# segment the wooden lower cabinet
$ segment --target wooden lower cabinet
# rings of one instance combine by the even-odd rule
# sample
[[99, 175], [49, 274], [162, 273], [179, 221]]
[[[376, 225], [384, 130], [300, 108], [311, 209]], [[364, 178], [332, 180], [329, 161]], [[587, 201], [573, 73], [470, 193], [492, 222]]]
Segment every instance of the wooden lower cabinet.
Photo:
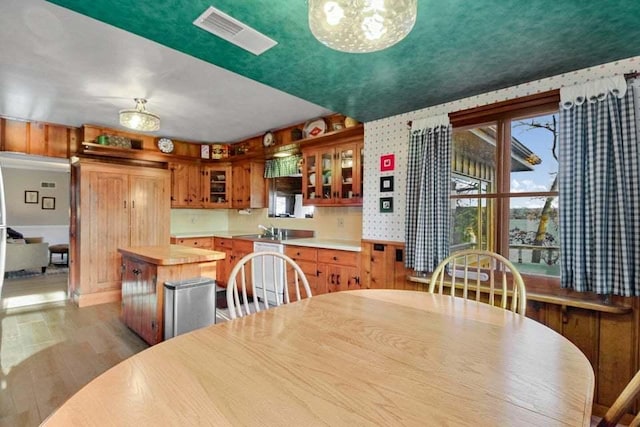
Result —
[[[317, 248], [294, 246], [285, 245], [285, 254], [294, 260], [300, 267], [308, 281], [312, 295], [315, 295], [327, 293], [326, 282], [320, 279], [320, 274], [317, 263]], [[289, 293], [290, 300], [296, 300], [295, 288], [293, 285], [293, 269], [289, 267], [287, 273]]]
[[162, 338], [159, 334], [161, 329], [158, 323], [158, 310], [161, 305], [158, 301], [157, 270], [156, 266], [129, 258], [123, 258], [121, 317], [124, 323], [148, 343], [153, 344], [160, 342]]
[[224, 238], [214, 237], [214, 250], [226, 253], [225, 259], [218, 262], [217, 283], [225, 288], [232, 269], [241, 258], [250, 253], [253, 252], [253, 241], [249, 240], [228, 238]]
[[[312, 295], [316, 295], [345, 290], [360, 289], [360, 254], [356, 252], [340, 250], [321, 249], [290, 245], [285, 245], [285, 254], [298, 263], [305, 274], [309, 283]], [[289, 283], [290, 299], [295, 297], [294, 291]], [[288, 277], [293, 277], [290, 270]]]
[[218, 261], [217, 272], [217, 283], [222, 286], [226, 286], [231, 269], [231, 267], [233, 260], [233, 249], [232, 247], [233, 243], [231, 238], [225, 238], [213, 237], [214, 245], [214, 250], [221, 252], [224, 252], [226, 256], [225, 259]]
[[348, 290], [356, 290], [361, 288], [360, 271], [360, 254], [357, 252], [334, 250], [324, 249], [318, 249], [318, 270], [320, 273], [320, 280], [326, 284], [327, 292], [334, 292]]
[[216, 265], [217, 261], [171, 265], [159, 265], [130, 256], [122, 255], [122, 285], [121, 320], [149, 344], [153, 345], [162, 341], [164, 336], [164, 283], [180, 281], [197, 277], [205, 277], [216, 278]]
[[213, 238], [211, 237], [184, 238], [179, 238], [173, 237], [170, 239], [170, 243], [175, 244], [191, 247], [199, 248], [204, 249], [213, 249], [214, 245]]
[[[596, 381], [593, 410], [594, 414], [603, 415], [638, 369], [638, 305], [637, 298], [620, 298], [619, 305], [632, 307], [626, 312], [615, 313], [551, 303], [544, 303], [529, 299], [527, 306], [527, 316], [551, 328], [571, 341], [583, 352], [593, 366]], [[640, 407], [636, 406], [635, 413]]]

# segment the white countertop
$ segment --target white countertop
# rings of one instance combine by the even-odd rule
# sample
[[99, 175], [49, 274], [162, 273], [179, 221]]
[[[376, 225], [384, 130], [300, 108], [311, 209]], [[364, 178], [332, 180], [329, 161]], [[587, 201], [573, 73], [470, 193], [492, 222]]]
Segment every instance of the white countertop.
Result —
[[255, 234], [258, 232], [254, 230], [250, 231], [244, 230], [220, 230], [214, 231], [209, 230], [205, 231], [199, 231], [181, 232], [171, 233], [171, 238], [187, 238], [210, 237], [214, 237], [231, 238], [236, 236], [243, 235]]
[[[286, 245], [290, 245], [311, 247], [359, 252], [361, 251], [360, 241], [354, 240], [328, 239], [318, 238], [296, 238], [292, 239], [280, 241]], [[251, 231], [243, 230], [222, 230], [212, 231], [199, 231], [171, 233], [171, 237], [178, 238], [220, 237], [223, 238], [231, 238], [243, 235], [247, 235], [256, 234], [255, 230]]]
[[359, 241], [332, 239], [310, 238], [300, 238], [298, 239], [291, 239], [282, 241], [283, 244], [288, 245], [299, 246], [314, 247], [324, 249], [331, 249], [348, 251], [361, 252], [361, 247]]

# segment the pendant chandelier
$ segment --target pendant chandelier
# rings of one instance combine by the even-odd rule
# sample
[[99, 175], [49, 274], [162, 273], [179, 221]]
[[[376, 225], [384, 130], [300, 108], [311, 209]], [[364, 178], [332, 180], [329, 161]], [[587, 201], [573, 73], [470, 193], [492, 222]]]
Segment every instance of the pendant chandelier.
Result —
[[378, 51], [389, 47], [397, 43], [407, 36], [415, 24], [417, 12], [417, 0], [309, 0], [309, 6], [308, 15], [311, 32], [320, 42], [335, 50], [350, 53], [364, 53]]
[[119, 111], [119, 120], [120, 124], [128, 128], [140, 131], [149, 132], [160, 130], [160, 119], [157, 115], [147, 111], [145, 107], [147, 100], [142, 98], [134, 98], [136, 105], [135, 109], [127, 109]]

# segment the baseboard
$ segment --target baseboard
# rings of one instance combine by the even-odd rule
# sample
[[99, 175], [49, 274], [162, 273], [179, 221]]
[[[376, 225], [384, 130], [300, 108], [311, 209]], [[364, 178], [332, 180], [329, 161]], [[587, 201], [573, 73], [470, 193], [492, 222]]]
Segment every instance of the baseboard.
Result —
[[121, 290], [114, 290], [108, 291], [95, 293], [75, 295], [73, 299], [80, 308], [101, 304], [121, 301]]

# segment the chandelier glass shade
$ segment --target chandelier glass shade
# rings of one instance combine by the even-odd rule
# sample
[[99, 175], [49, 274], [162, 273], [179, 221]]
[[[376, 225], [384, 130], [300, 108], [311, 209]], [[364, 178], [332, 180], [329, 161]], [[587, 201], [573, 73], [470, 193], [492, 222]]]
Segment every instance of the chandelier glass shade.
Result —
[[135, 109], [127, 109], [119, 111], [119, 121], [121, 125], [131, 129], [147, 132], [157, 131], [160, 127], [160, 117], [146, 110], [145, 105], [147, 101], [141, 98], [134, 98], [136, 105]]
[[415, 24], [417, 13], [417, 0], [308, 0], [309, 7], [308, 12], [309, 26], [313, 35], [322, 43], [335, 50], [351, 53], [364, 53], [378, 51], [389, 47], [397, 43], [407, 36]]

